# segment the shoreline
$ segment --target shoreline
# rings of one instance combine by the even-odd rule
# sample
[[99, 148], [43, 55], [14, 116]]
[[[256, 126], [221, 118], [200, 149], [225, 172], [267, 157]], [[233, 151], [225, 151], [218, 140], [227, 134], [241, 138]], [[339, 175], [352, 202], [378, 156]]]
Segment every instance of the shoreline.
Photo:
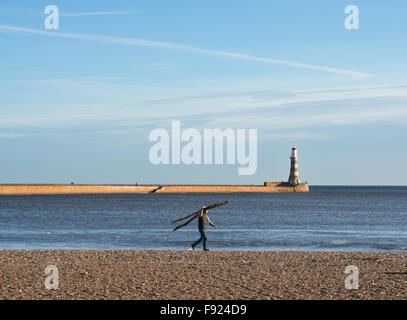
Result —
[[[380, 254], [406, 254], [406, 267], [407, 265], [407, 250], [361, 250], [357, 249], [353, 250], [325, 250], [321, 249], [315, 250], [291, 249], [238, 249], [216, 249], [210, 248], [210, 252], [229, 253], [233, 252], [250, 253], [269, 253], [273, 252], [280, 253], [289, 253], [289, 252], [326, 254], [332, 253], [355, 254], [375, 253]], [[143, 249], [132, 248], [63, 248], [0, 248], [0, 252], [11, 251], [18, 251], [27, 252], [31, 251], [35, 252], [46, 251], [55, 252], [64, 251], [68, 252], [70, 251], [107, 252], [187, 252], [191, 250], [184, 248], [183, 249], [153, 248], [141, 248]], [[201, 248], [197, 248], [196, 252], [202, 251]]]
[[[240, 299], [244, 300], [259, 299], [401, 299], [407, 300], [407, 253], [395, 252], [259, 251], [220, 251], [148, 250], [4, 250], [0, 251], [0, 273], [2, 277], [0, 288], [0, 299], [150, 299], [154, 300], [171, 299]], [[57, 265], [59, 273], [59, 289], [49, 290], [45, 288], [44, 282], [47, 277], [44, 270], [49, 265]], [[349, 290], [345, 288], [346, 266], [357, 266], [359, 273], [359, 289]]]

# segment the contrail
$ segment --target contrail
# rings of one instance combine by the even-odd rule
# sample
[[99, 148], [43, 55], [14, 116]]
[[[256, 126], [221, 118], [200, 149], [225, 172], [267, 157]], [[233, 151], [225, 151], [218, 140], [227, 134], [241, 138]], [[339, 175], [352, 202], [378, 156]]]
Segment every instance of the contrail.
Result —
[[0, 29], [4, 30], [22, 32], [50, 36], [55, 37], [77, 39], [111, 43], [115, 43], [134, 46], [153, 47], [201, 53], [216, 56], [220, 56], [266, 63], [275, 64], [286, 65], [301, 68], [321, 71], [350, 76], [358, 78], [365, 78], [371, 76], [370, 74], [351, 70], [328, 67], [324, 66], [313, 65], [296, 62], [259, 57], [250, 55], [237, 53], [220, 51], [201, 48], [166, 42], [152, 41], [135, 38], [124, 38], [91, 34], [54, 32], [6, 25], [0, 25]]
[[108, 11], [106, 12], [88, 12], [68, 13], [63, 13], [59, 15], [62, 16], [69, 17], [86, 16], [90, 16], [109, 15], [127, 15], [140, 13], [142, 11]]

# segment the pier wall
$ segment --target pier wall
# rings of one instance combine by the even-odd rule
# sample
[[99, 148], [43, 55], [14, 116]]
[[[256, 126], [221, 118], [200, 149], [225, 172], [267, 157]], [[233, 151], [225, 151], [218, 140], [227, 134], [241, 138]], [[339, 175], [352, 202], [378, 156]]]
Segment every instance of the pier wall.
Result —
[[262, 186], [260, 185], [172, 185], [164, 186], [160, 189], [154, 193], [244, 193], [244, 192], [248, 193], [252, 192], [256, 193], [267, 192], [265, 193], [282, 192], [308, 192], [309, 190], [308, 184], [300, 185], [296, 187], [281, 185], [281, 183], [276, 183], [273, 185]]
[[308, 184], [302, 184], [295, 187], [279, 182], [268, 182], [267, 185], [178, 185], [0, 185], [0, 195], [24, 195], [47, 194], [137, 194], [160, 193], [236, 193], [251, 192], [255, 193], [294, 192], [308, 192], [309, 188]]
[[156, 186], [128, 186], [100, 185], [0, 185], [0, 195], [20, 195], [43, 194], [114, 194], [137, 193], [147, 193], [151, 192], [159, 187], [158, 185]]

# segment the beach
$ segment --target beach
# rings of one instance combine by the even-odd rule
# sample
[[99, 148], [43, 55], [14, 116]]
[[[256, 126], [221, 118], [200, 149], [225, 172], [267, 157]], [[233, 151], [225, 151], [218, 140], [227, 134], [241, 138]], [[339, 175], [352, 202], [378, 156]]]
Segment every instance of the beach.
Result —
[[[0, 250], [0, 299], [171, 299], [343, 299], [407, 299], [407, 253], [366, 252], [316, 252], [294, 251], [208, 251], [136, 250]], [[357, 266], [359, 273], [359, 289], [345, 289], [345, 279], [353, 273], [345, 274], [345, 268], [350, 265]], [[44, 283], [49, 274], [45, 274], [45, 268], [50, 265], [57, 266], [59, 275], [58, 289], [47, 289]]]

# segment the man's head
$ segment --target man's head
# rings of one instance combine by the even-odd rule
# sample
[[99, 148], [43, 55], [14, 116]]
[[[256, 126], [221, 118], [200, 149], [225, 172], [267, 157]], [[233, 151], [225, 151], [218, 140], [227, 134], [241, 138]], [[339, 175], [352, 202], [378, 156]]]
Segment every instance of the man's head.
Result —
[[206, 214], [208, 213], [208, 210], [206, 206], [203, 206], [202, 209], [203, 209], [203, 213]]

